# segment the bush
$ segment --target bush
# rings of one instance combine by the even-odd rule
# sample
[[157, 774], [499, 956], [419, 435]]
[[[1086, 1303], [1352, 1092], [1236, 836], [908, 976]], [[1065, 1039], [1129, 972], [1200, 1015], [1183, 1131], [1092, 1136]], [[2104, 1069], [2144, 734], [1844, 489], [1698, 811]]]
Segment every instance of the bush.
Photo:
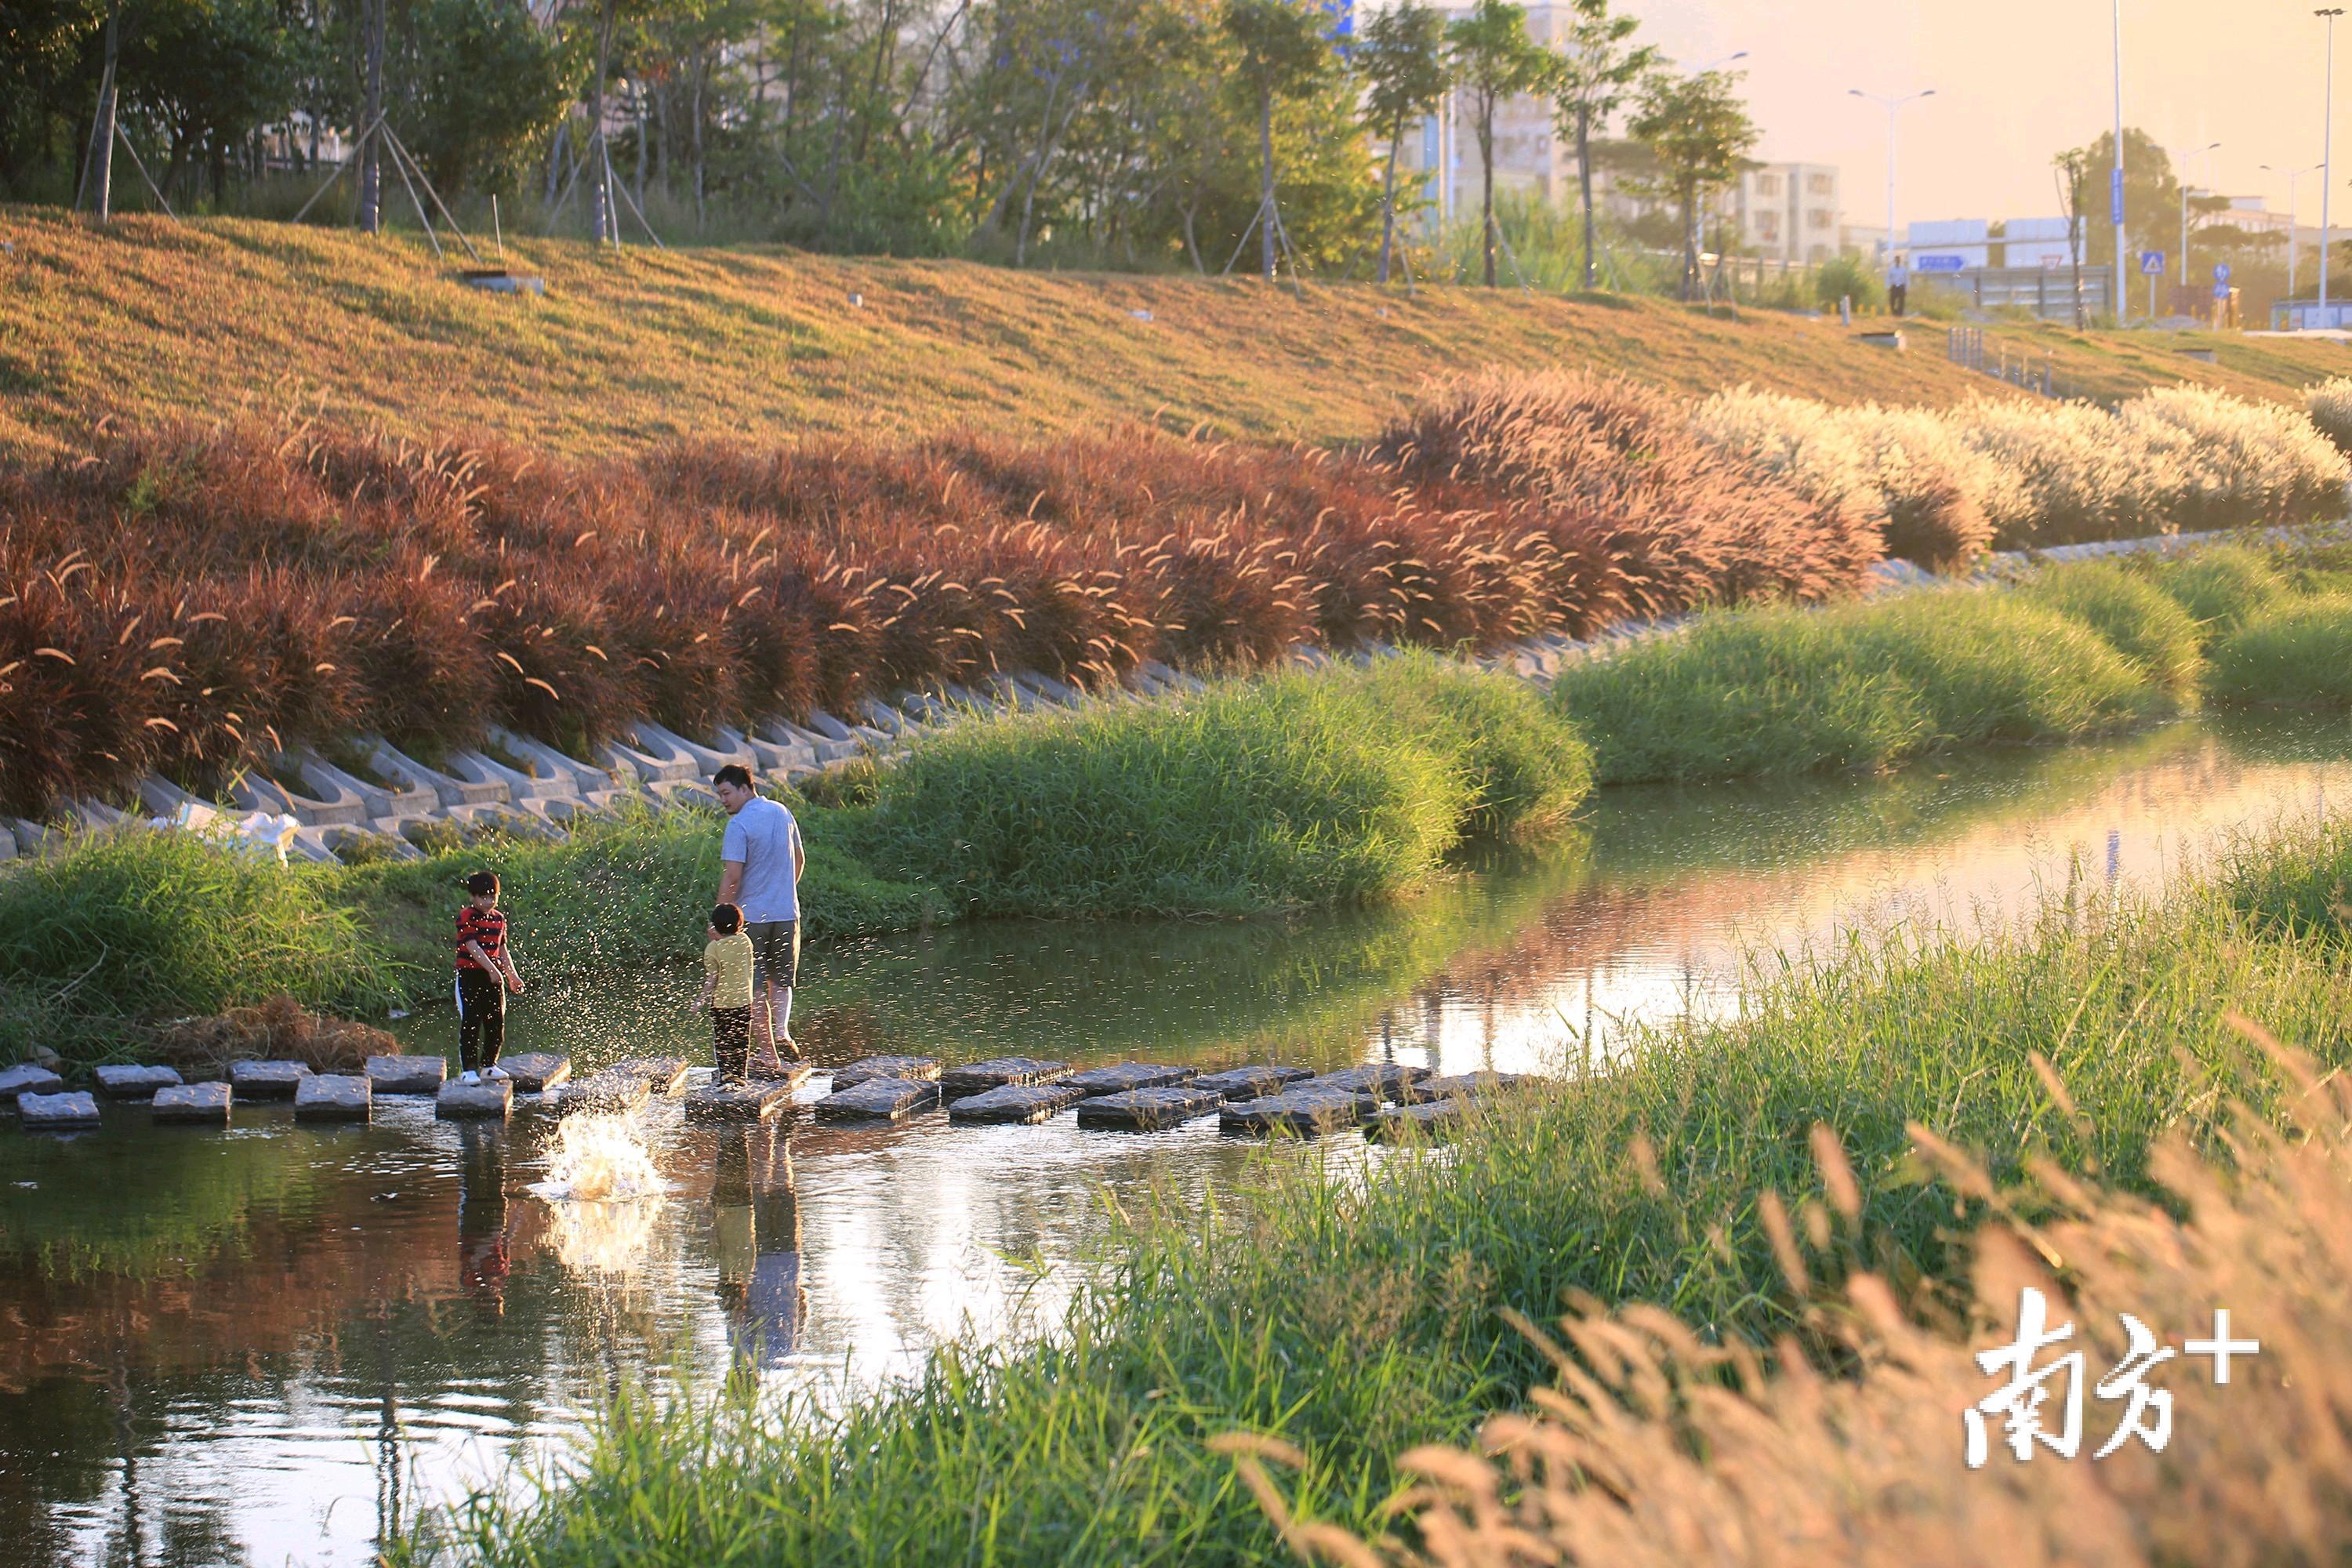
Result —
[[2352, 707], [2352, 595], [2329, 595], [2259, 608], [2214, 648], [2208, 681], [2209, 694], [2218, 702], [2237, 706]]
[[1570, 667], [1554, 684], [1553, 700], [1594, 749], [1597, 776], [1604, 783], [1722, 777], [1885, 764], [1916, 752], [1965, 743], [2071, 739], [2115, 727], [2146, 714], [2157, 700], [2147, 680], [2087, 626], [1996, 591], [1954, 590], [1805, 614], [1783, 609], [1732, 612], [1705, 617], [1687, 635], [1637, 643], [1609, 658]]
[[1496, 837], [1537, 835], [1558, 828], [1587, 796], [1592, 783], [1591, 751], [1547, 707], [1536, 689], [1522, 680], [1486, 674], [1455, 661], [1421, 653], [1376, 661], [1360, 678], [1367, 695], [1410, 740], [1433, 746], [1458, 762], [1470, 789], [1470, 801], [1463, 824], [1470, 833]]
[[2180, 604], [2141, 575], [2104, 561], [2045, 571], [2021, 590], [2025, 599], [2089, 626], [2146, 677], [2158, 692], [2176, 699], [2193, 696], [2203, 661], [2198, 626]]
[[2305, 411], [2315, 427], [2341, 451], [2352, 454], [2352, 377], [2336, 376], [2305, 389], [2304, 396]]
[[1860, 258], [1849, 255], [1839, 255], [1815, 269], [1814, 278], [1817, 303], [1825, 311], [1838, 310], [1842, 300], [1850, 300], [1856, 313], [1871, 313], [1885, 310], [1887, 300], [1883, 277], [1878, 269]]
[[2251, 616], [2276, 601], [2286, 590], [2285, 581], [2270, 563], [2255, 552], [2242, 547], [2207, 548], [2161, 563], [2155, 577], [2157, 585], [2180, 604], [2195, 624], [2201, 640], [2209, 644], [2234, 630]]

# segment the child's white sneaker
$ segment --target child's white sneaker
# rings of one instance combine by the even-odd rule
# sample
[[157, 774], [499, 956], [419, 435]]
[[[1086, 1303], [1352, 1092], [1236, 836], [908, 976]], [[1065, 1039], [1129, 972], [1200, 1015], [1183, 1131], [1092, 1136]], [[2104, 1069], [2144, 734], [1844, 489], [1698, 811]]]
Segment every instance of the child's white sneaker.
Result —
[[465, 1085], [471, 1086], [477, 1085], [481, 1081], [479, 1073], [470, 1069], [462, 1073], [459, 1082]]
[[509, 1081], [512, 1076], [507, 1069], [495, 1065], [484, 1070], [482, 1075], [485, 1079], [492, 1081]]

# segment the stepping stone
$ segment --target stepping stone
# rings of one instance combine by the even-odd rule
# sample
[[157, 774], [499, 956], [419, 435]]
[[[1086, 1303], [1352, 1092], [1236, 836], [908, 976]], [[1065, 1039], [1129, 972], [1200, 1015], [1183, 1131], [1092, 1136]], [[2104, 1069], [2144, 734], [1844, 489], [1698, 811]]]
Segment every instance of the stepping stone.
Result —
[[231, 1064], [229, 1081], [238, 1100], [280, 1100], [295, 1099], [299, 1083], [314, 1075], [307, 1066], [298, 1061], [240, 1061]]
[[436, 1096], [436, 1117], [445, 1120], [503, 1120], [510, 1114], [514, 1089], [510, 1080], [484, 1080], [471, 1085], [454, 1079], [443, 1085]]
[[683, 1097], [685, 1117], [690, 1121], [762, 1121], [778, 1113], [790, 1102], [792, 1085], [778, 1080], [756, 1080], [740, 1084], [708, 1083], [690, 1090]]
[[294, 1095], [294, 1112], [297, 1121], [365, 1121], [372, 1115], [372, 1092], [369, 1079], [361, 1075], [307, 1075], [300, 1080]]
[[676, 1094], [685, 1084], [690, 1066], [683, 1057], [627, 1058], [615, 1063], [605, 1070], [623, 1077], [638, 1079], [646, 1083], [652, 1093], [666, 1097]]
[[1317, 1079], [1263, 1100], [1224, 1105], [1220, 1114], [1221, 1127], [1227, 1131], [1261, 1132], [1282, 1129], [1306, 1133], [1326, 1132], [1352, 1125], [1376, 1114], [1381, 1107], [1378, 1096], [1368, 1089], [1352, 1089], [1325, 1085]]
[[552, 1053], [532, 1052], [501, 1058], [499, 1065], [508, 1070], [516, 1093], [542, 1093], [565, 1082], [572, 1075], [569, 1057]]
[[940, 1085], [927, 1080], [873, 1079], [847, 1089], [836, 1091], [816, 1101], [815, 1111], [819, 1117], [828, 1119], [895, 1121], [931, 1108], [940, 1101]]
[[365, 1063], [366, 1076], [375, 1095], [428, 1096], [437, 1094], [448, 1077], [446, 1058], [424, 1055], [384, 1055], [369, 1058]]
[[950, 1121], [967, 1123], [1032, 1124], [1046, 1121], [1083, 1098], [1083, 1091], [1066, 1083], [1008, 1085], [961, 1098], [950, 1105]]
[[1517, 1088], [1532, 1081], [1528, 1075], [1481, 1070], [1471, 1073], [1423, 1079], [1408, 1086], [1402, 1098], [1408, 1102], [1451, 1098], [1472, 1098]]
[[1064, 1081], [1081, 1089], [1087, 1099], [1182, 1083], [1199, 1077], [1197, 1068], [1131, 1062], [1077, 1072]]
[[1190, 1087], [1214, 1090], [1226, 1100], [1244, 1101], [1271, 1096], [1294, 1084], [1310, 1079], [1314, 1075], [1307, 1069], [1277, 1065], [1250, 1065], [1190, 1079]]
[[193, 1123], [226, 1125], [231, 1118], [232, 1087], [224, 1080], [166, 1087], [156, 1091], [151, 1108], [155, 1123]]
[[651, 1097], [651, 1085], [643, 1078], [626, 1077], [607, 1069], [562, 1087], [551, 1099], [559, 1117], [583, 1111], [632, 1113], [641, 1109]]
[[100, 1095], [111, 1100], [151, 1100], [156, 1091], [182, 1084], [181, 1075], [170, 1067], [150, 1066], [103, 1065], [94, 1068], [93, 1073]]
[[1448, 1096], [1386, 1108], [1364, 1126], [1364, 1135], [1369, 1142], [1398, 1142], [1417, 1131], [1422, 1136], [1434, 1138], [1457, 1129], [1474, 1102], [1467, 1096]]
[[805, 1063], [787, 1058], [781, 1062], [782, 1071], [767, 1074], [755, 1068], [750, 1069], [747, 1075], [750, 1082], [781, 1089], [788, 1092], [796, 1089], [813, 1076], [814, 1069]]
[[909, 1080], [937, 1080], [940, 1075], [940, 1063], [935, 1058], [908, 1056], [873, 1056], [857, 1060], [833, 1070], [832, 1080], [836, 1091], [853, 1087], [874, 1079], [884, 1078]]
[[47, 1093], [21, 1092], [16, 1102], [25, 1131], [36, 1131], [94, 1126], [100, 1124], [100, 1110], [95, 1098], [88, 1091]]
[[62, 1092], [64, 1086], [62, 1078], [55, 1072], [33, 1063], [18, 1063], [0, 1071], [0, 1099], [13, 1103], [18, 1096], [25, 1094], [53, 1096]]
[[1039, 1083], [1066, 1077], [1069, 1070], [1066, 1063], [1024, 1058], [998, 1058], [961, 1065], [943, 1070], [940, 1079], [941, 1095], [953, 1098], [1003, 1087]]
[[1220, 1092], [1189, 1084], [1145, 1088], [1087, 1100], [1077, 1109], [1077, 1122], [1082, 1127], [1117, 1128], [1157, 1131], [1216, 1112], [1225, 1102]]
[[1433, 1076], [1431, 1068], [1395, 1063], [1380, 1063], [1354, 1067], [1309, 1079], [1304, 1087], [1316, 1087], [1351, 1091], [1367, 1091], [1385, 1100], [1403, 1100], [1408, 1086]]

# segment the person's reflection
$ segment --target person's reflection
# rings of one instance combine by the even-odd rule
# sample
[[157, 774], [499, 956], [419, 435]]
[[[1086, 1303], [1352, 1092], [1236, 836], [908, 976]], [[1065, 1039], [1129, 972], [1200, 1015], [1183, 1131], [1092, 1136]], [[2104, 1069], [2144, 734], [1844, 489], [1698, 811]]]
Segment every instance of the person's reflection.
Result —
[[803, 1316], [803, 1295], [800, 1274], [800, 1223], [789, 1142], [772, 1123], [763, 1121], [722, 1130], [717, 1148], [713, 1190], [715, 1242], [720, 1301], [730, 1320], [730, 1338], [739, 1360], [752, 1366], [774, 1365], [794, 1349]]
[[502, 1314], [512, 1228], [509, 1216], [505, 1187], [504, 1129], [470, 1120], [460, 1123], [458, 1239], [461, 1283], [467, 1293], [488, 1312]]

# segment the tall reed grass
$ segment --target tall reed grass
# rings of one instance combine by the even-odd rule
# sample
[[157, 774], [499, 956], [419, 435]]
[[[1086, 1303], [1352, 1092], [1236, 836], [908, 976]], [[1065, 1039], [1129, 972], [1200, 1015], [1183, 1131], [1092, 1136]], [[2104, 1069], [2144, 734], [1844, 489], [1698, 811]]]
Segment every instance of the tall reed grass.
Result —
[[[1517, 1409], [1555, 1370], [1511, 1320], [1548, 1320], [1564, 1300], [1664, 1307], [1710, 1344], [1828, 1343], [1831, 1327], [1783, 1279], [1790, 1214], [1833, 1208], [1856, 1241], [1809, 1254], [1808, 1275], [1832, 1292], [1864, 1272], [1892, 1281], [1922, 1321], [1957, 1321], [1968, 1309], [1971, 1229], [2000, 1213], [2036, 1162], [2147, 1195], [2173, 1170], [2157, 1152], [2168, 1138], [2211, 1148], [2234, 1103], [2274, 1118], [2301, 1092], [2228, 1024], [2231, 1007], [2262, 1018], [2333, 1068], [2351, 1055], [2352, 984], [2329, 945], [2291, 939], [2242, 907], [2246, 878], [2268, 865], [2346, 858], [2351, 829], [2250, 843], [2239, 865], [2156, 906], [2058, 890], [2027, 927], [1971, 938], [1937, 931], [1759, 962], [1735, 1022], [1647, 1031], [1603, 1075], [1487, 1108], [1440, 1158], [1276, 1163], [1207, 1212], [1140, 1215], [1094, 1284], [1039, 1343], [945, 1350], [912, 1385], [867, 1394], [833, 1415], [740, 1395], [666, 1405], [625, 1394], [586, 1447], [537, 1497], [483, 1493], [405, 1546], [401, 1560], [520, 1563], [970, 1560], [1013, 1563], [1262, 1563], [1285, 1548], [1213, 1445], [1239, 1431], [1286, 1444], [1302, 1461], [1286, 1484], [1297, 1516], [1372, 1532], [1416, 1481], [1394, 1456], [1424, 1444], [1468, 1445], [1489, 1415]], [[1980, 1176], [1920, 1163], [1913, 1129], [1924, 1123], [1981, 1163]], [[1816, 1161], [1821, 1126], [1833, 1129], [1845, 1176], [1826, 1184]]]
[[2352, 705], [2352, 595], [2328, 595], [2274, 605], [2254, 612], [2214, 648], [2209, 687], [2216, 702], [2242, 705], [2339, 708]]

